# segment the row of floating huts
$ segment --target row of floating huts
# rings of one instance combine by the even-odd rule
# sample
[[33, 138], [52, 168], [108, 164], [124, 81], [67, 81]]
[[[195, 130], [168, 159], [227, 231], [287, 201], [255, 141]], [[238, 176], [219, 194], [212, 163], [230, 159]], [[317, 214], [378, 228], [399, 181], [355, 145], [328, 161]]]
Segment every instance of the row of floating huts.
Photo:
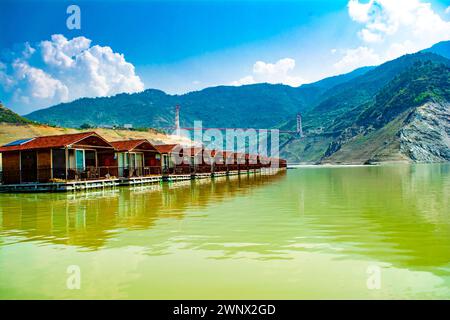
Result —
[[84, 132], [82, 133], [35, 137], [36, 138], [18, 140], [0, 147], [2, 166], [0, 182], [0, 191], [9, 192], [67, 191], [116, 186], [142, 184], [163, 181], [171, 181], [258, 172], [272, 174], [286, 169], [287, 163], [283, 159], [263, 157], [258, 155], [206, 149], [202, 147], [185, 147], [174, 144], [155, 145], [145, 139], [138, 139], [118, 141], [108, 141], [95, 132]]

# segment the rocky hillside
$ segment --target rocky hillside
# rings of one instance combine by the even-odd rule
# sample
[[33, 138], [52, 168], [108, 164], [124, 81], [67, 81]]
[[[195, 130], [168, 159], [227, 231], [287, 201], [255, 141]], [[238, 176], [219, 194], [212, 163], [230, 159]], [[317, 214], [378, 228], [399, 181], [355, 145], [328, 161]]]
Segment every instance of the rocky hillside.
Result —
[[281, 136], [282, 156], [293, 162], [322, 163], [367, 163], [381, 161], [448, 161], [448, 139], [449, 65], [450, 42], [444, 42], [422, 52], [404, 56], [376, 67], [362, 68], [348, 74], [329, 78], [297, 88], [281, 85], [260, 84], [240, 87], [216, 87], [181, 95], [169, 95], [161, 91], [152, 89], [136, 94], [122, 94], [112, 97], [79, 100], [34, 112], [25, 117], [39, 122], [71, 127], [78, 127], [83, 124], [95, 125], [120, 125], [130, 123], [137, 127], [167, 127], [173, 125], [174, 105], [182, 105], [181, 126], [191, 126], [194, 120], [202, 120], [205, 127], [277, 128], [291, 131], [296, 129], [295, 115], [300, 111], [303, 116], [303, 127], [306, 137], [298, 139], [288, 134]]
[[439, 102], [431, 101], [413, 110], [406, 119], [405, 124], [398, 134], [400, 142], [400, 152], [405, 155], [413, 161], [428, 162], [450, 161], [450, 103], [447, 101], [441, 101]]
[[326, 151], [319, 161], [326, 163], [365, 163], [402, 160], [407, 161], [433, 162], [450, 161], [450, 103], [450, 69], [448, 65], [428, 61], [426, 62], [419, 62], [399, 75], [378, 93], [372, 103], [368, 104], [351, 125], [347, 126], [341, 133], [330, 142]]

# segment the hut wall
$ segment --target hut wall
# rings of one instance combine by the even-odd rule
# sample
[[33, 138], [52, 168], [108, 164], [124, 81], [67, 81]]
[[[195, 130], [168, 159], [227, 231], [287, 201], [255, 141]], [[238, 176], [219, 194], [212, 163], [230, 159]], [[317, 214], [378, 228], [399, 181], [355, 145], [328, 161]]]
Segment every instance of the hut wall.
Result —
[[20, 154], [17, 150], [17, 152], [6, 152], [2, 154], [3, 178], [3, 184], [16, 184], [20, 183]]
[[[156, 159], [156, 153], [152, 153], [145, 153], [144, 160], [145, 166], [150, 167], [160, 167], [161, 165], [161, 161], [160, 159]], [[160, 158], [162, 157], [161, 155]]]
[[117, 157], [113, 151], [105, 151], [103, 152], [98, 152], [97, 156], [100, 176], [103, 177], [107, 174], [117, 177], [118, 175], [118, 161]]
[[39, 182], [47, 182], [52, 178], [51, 169], [51, 150], [49, 149], [47, 150], [41, 150], [37, 151], [37, 169], [38, 167], [37, 177]]

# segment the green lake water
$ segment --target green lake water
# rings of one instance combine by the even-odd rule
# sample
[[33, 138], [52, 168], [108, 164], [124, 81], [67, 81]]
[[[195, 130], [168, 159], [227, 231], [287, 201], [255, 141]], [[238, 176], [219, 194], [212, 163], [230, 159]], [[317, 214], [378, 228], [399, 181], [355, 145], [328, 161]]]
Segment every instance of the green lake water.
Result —
[[[0, 194], [0, 298], [60, 298], [67, 299], [90, 298], [177, 299], [348, 299], [450, 299], [450, 165], [388, 165], [369, 167], [312, 167], [296, 169], [272, 177], [255, 175], [161, 185], [94, 192], [63, 194]], [[67, 281], [73, 274], [70, 265], [78, 268], [80, 289], [67, 287]]]

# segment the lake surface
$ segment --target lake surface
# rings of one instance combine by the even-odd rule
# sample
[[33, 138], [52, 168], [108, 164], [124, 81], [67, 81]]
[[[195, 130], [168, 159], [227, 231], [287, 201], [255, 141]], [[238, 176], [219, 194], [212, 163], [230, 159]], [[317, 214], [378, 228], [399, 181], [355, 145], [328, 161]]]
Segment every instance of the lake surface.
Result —
[[[450, 298], [450, 165], [395, 165], [371, 167], [300, 168], [272, 177], [255, 175], [178, 183], [136, 188], [122, 188], [108, 191], [67, 194], [0, 194], [0, 298], [75, 298], [242, 299], [297, 299], [354, 298], [359, 299]], [[70, 289], [67, 284], [69, 278], [73, 280], [73, 267], [79, 274], [80, 289]]]

